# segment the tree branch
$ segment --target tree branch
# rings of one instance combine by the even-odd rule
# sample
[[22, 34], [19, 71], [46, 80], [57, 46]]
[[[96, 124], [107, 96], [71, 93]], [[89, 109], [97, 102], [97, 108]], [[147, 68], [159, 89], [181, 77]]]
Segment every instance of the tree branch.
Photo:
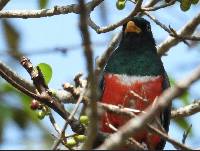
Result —
[[127, 22], [129, 19], [130, 21], [130, 18], [134, 16], [140, 11], [143, 0], [138, 0], [133, 11], [126, 17], [118, 22], [105, 27], [101, 27], [101, 28], [94, 23], [90, 18], [89, 20], [89, 24], [98, 34], [108, 32], [113, 30]]
[[[138, 115], [134, 114], [135, 111], [133, 109], [129, 108], [121, 108], [121, 107], [109, 104], [102, 103], [98, 103], [98, 107], [102, 108], [107, 111], [112, 112], [116, 114], [119, 114], [128, 116], [132, 118], [136, 117]], [[153, 126], [149, 124], [147, 124], [147, 129], [148, 129], [153, 132], [157, 134], [178, 148], [185, 150], [191, 150], [190, 148], [171, 138], [165, 133], [161, 131]]]
[[[177, 32], [178, 35], [181, 36], [188, 36], [192, 34], [196, 28], [200, 23], [200, 13], [198, 13], [195, 17], [186, 24], [182, 29]], [[172, 37], [168, 37], [166, 40], [157, 46], [158, 50], [158, 54], [161, 55], [165, 54], [168, 50], [169, 52], [169, 49], [179, 43], [182, 40]]]
[[144, 11], [155, 11], [160, 9], [163, 8], [170, 6], [174, 4], [176, 4], [174, 3], [178, 0], [173, 0], [168, 3], [163, 4], [159, 6], [151, 7], [145, 7], [141, 9]]
[[[54, 8], [50, 9], [32, 10], [9, 10], [1, 11], [0, 14], [0, 18], [21, 18], [25, 19], [29, 18], [33, 18], [48, 17], [58, 15], [64, 14], [73, 13], [79, 14], [80, 12], [80, 6], [77, 4], [70, 4], [72, 5], [62, 6], [54, 6]], [[98, 5], [102, 2], [104, 1], [102, 0], [93, 0], [87, 3], [86, 4], [87, 10], [88, 8], [90, 12], [91, 11]]]
[[69, 116], [72, 115], [68, 113], [65, 109], [62, 103], [61, 103], [53, 97], [52, 96], [48, 89], [48, 87], [45, 82], [44, 78], [41, 71], [40, 70], [38, 66], [37, 69], [35, 69], [29, 59], [25, 57], [22, 57], [21, 59], [21, 63], [23, 66], [27, 71], [30, 75], [32, 79], [34, 84], [38, 91], [40, 95], [38, 101], [41, 101], [41, 98], [43, 98], [47, 101], [43, 102], [42, 102], [53, 109], [59, 114], [70, 124], [73, 131], [77, 133], [82, 133], [82, 135], [85, 131], [85, 130], [84, 126], [80, 124], [80, 122], [73, 117]]
[[189, 45], [187, 41], [186, 41], [184, 37], [183, 39], [183, 36], [178, 35], [176, 31], [172, 28], [169, 26], [169, 28], [163, 24], [153, 16], [148, 13], [144, 11], [143, 14], [144, 14], [150, 18], [152, 20], [159, 26], [167, 32], [169, 33], [169, 35], [181, 40], [182, 41], [187, 45]]
[[70, 114], [68, 118], [68, 120], [68, 121], [67, 121], [66, 121], [64, 126], [60, 134], [59, 138], [54, 144], [52, 147], [52, 150], [56, 150], [59, 145], [61, 142], [64, 137], [65, 139], [65, 131], [69, 123], [70, 122], [67, 122], [73, 119], [75, 114], [76, 113], [83, 98], [84, 91], [82, 91], [82, 93], [80, 95], [74, 108]]
[[97, 89], [97, 82], [96, 77], [94, 73], [94, 69], [93, 64], [94, 66], [93, 59], [93, 50], [92, 52], [90, 37], [87, 24], [88, 24], [88, 18], [87, 18], [89, 10], [87, 8], [85, 4], [84, 0], [79, 0], [80, 8], [80, 23], [79, 25], [83, 40], [84, 53], [86, 61], [86, 63], [88, 74], [88, 78], [87, 83], [88, 89], [86, 90], [86, 94], [90, 100], [87, 107], [89, 119], [90, 120], [87, 131], [87, 138], [84, 144], [83, 145], [83, 149], [91, 149], [94, 141], [96, 137], [97, 133], [97, 104], [96, 100], [98, 100]]
[[1, 61], [0, 62], [0, 76], [1, 74], [1, 77], [4, 72], [5, 76], [10, 77], [8, 78], [13, 80], [11, 81], [14, 81], [20, 85], [33, 93], [35, 93], [35, 89], [37, 89], [32, 85], [34, 84], [32, 84], [23, 78], [21, 77], [14, 71], [4, 63]]
[[61, 133], [61, 129], [60, 128], [56, 122], [51, 112], [49, 115], [49, 119], [52, 125], [59, 135]]
[[152, 7], [157, 4], [160, 0], [148, 0], [146, 4], [145, 3], [145, 7], [148, 7], [146, 8], [151, 7]]
[[[5, 80], [16, 88], [23, 92], [24, 93], [29, 96], [36, 99], [36, 101], [38, 97], [39, 98], [35, 93], [36, 87], [30, 82], [26, 80], [20, 76], [14, 71], [4, 63], [1, 60], [0, 63], [0, 76], [5, 79]], [[63, 102], [73, 103], [73, 102], [75, 103], [71, 94], [63, 90], [59, 90], [52, 89], [48, 90], [51, 91], [53, 94], [55, 96], [60, 100]]]
[[0, 11], [4, 8], [9, 1], [10, 0], [0, 0]]
[[196, 100], [198, 101], [195, 101], [191, 104], [180, 108], [175, 110], [172, 110], [171, 115], [172, 118], [175, 118], [186, 117], [194, 114], [200, 112], [200, 100]]
[[[28, 89], [27, 90], [27, 86], [24, 87], [24, 84], [19, 83], [24, 81], [22, 80], [24, 79], [21, 79], [11, 70], [1, 62], [0, 63], [0, 73], [1, 77], [5, 79], [5, 80], [11, 84], [16, 88], [25, 94], [42, 103], [48, 106], [58, 113], [62, 118], [67, 120], [69, 115], [69, 113], [64, 110], [63, 109], [59, 104], [57, 100], [49, 95], [48, 95], [45, 93], [41, 93], [41, 95], [35, 93], [35, 87], [33, 92]], [[72, 130], [78, 133], [83, 134], [85, 130], [84, 129], [79, 122], [74, 118], [68, 122], [71, 124]], [[15, 77], [17, 80], [21, 80], [23, 81], [15, 81]], [[5, 69], [7, 70], [4, 70]]]
[[173, 139], [170, 137], [165, 133], [154, 127], [150, 125], [148, 125], [148, 128], [152, 131], [157, 134], [159, 134], [159, 136], [160, 136], [164, 139], [166, 140], [172, 144], [177, 148], [183, 150], [192, 150], [192, 149], [185, 145], [179, 142], [174, 139]]

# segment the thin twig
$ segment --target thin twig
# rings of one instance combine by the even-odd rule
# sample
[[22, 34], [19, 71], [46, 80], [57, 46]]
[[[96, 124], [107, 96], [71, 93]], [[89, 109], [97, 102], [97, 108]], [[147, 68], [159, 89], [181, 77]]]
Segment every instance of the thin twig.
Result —
[[81, 102], [83, 98], [83, 95], [85, 91], [82, 91], [82, 92], [79, 97], [75, 106], [73, 110], [70, 114], [68, 118], [68, 120], [66, 120], [65, 124], [60, 134], [60, 136], [58, 140], [56, 141], [52, 147], [52, 150], [56, 150], [59, 145], [64, 137], [65, 137], [65, 131], [69, 123], [68, 121], [72, 120], [73, 118], [73, 117], [77, 111]]
[[116, 23], [109, 25], [105, 27], [101, 27], [101, 28], [98, 26], [90, 19], [89, 25], [95, 30], [98, 34], [108, 32], [113, 30], [127, 22], [129, 19], [130, 21], [130, 18], [134, 16], [140, 11], [143, 0], [137, 0], [137, 2], [134, 9], [128, 16]]
[[164, 139], [171, 143], [172, 144], [177, 148], [183, 150], [192, 150], [192, 149], [185, 145], [181, 143], [176, 141], [176, 140], [171, 138], [165, 133], [154, 127], [150, 125], [148, 125], [148, 128], [154, 132], [155, 133], [160, 135], [158, 136], [160, 136]]
[[160, 9], [163, 8], [170, 6], [174, 4], [176, 4], [174, 3], [178, 0], [173, 0], [168, 3], [163, 4], [159, 6], [151, 7], [145, 7], [141, 9], [144, 11], [155, 11]]
[[[191, 20], [183, 27], [181, 27], [183, 28], [176, 33], [180, 36], [188, 36], [192, 35], [192, 34], [200, 23], [200, 13], [199, 13]], [[168, 50], [169, 52], [170, 47], [171, 48], [180, 42], [182, 40], [172, 37], [168, 37], [166, 40], [157, 46], [158, 54], [161, 55], [165, 54]]]
[[[40, 55], [44, 55], [52, 53], [59, 53], [64, 55], [65, 54], [66, 54], [71, 51], [79, 49], [81, 46], [82, 48], [82, 44], [74, 44], [76, 45], [71, 45], [64, 47], [47, 48], [36, 49], [32, 49], [22, 50], [23, 55], [25, 56]], [[8, 50], [0, 50], [0, 57], [9, 57], [9, 55], [15, 56], [18, 55], [14, 52], [12, 52]], [[93, 42], [92, 45], [96, 47], [100, 47], [105, 45], [106, 41], [95, 41], [97, 42]]]
[[159, 26], [167, 32], [170, 34], [168, 35], [170, 35], [181, 40], [182, 41], [187, 45], [189, 45], [187, 41], [179, 36], [175, 30], [173, 28], [169, 27], [169, 28], [163, 24], [153, 16], [148, 13], [144, 11], [143, 14], [144, 14], [150, 18], [152, 20]]
[[[127, 146], [128, 144], [130, 148], [131, 147], [132, 150], [134, 146], [134, 149], [145, 150], [144, 146], [137, 141], [133, 138], [129, 138], [127, 142]], [[115, 132], [117, 132], [119, 130], [110, 123], [107, 123], [109, 128], [113, 130]]]
[[49, 117], [50, 121], [54, 128], [58, 133], [59, 135], [61, 132], [61, 131], [53, 116], [51, 112], [49, 115]]
[[200, 37], [196, 36], [183, 36], [176, 34], [178, 35], [171, 34], [169, 35], [179, 39], [189, 40], [194, 41], [200, 41]]
[[[148, 0], [146, 4], [145, 3], [145, 8], [152, 7], [158, 3], [159, 2], [161, 1], [159, 0]], [[133, 0], [131, 0], [131, 1], [132, 1]]]
[[[21, 18], [25, 19], [29, 18], [33, 18], [48, 17], [58, 15], [72, 13], [79, 14], [80, 12], [80, 6], [77, 4], [70, 4], [72, 5], [62, 6], [54, 6], [54, 8], [50, 9], [32, 10], [9, 10], [1, 11], [0, 14], [0, 18]], [[102, 2], [104, 1], [102, 0], [92, 0], [86, 4], [86, 7], [91, 11], [98, 5]]]

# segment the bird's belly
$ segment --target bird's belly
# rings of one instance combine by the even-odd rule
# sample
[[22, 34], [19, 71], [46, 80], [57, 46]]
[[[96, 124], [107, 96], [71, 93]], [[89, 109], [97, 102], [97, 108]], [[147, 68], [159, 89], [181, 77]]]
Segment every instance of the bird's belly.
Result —
[[[101, 102], [114, 105], [121, 106], [138, 110], [139, 111], [144, 111], [148, 106], [154, 102], [155, 98], [161, 94], [163, 90], [162, 87], [163, 80], [162, 76], [150, 77], [151, 76], [141, 77], [129, 77], [124, 75], [122, 76], [114, 74], [106, 74], [104, 77], [104, 89], [103, 94], [101, 100]], [[114, 132], [112, 128], [109, 124], [115, 127], [116, 128], [118, 128], [127, 122], [130, 118], [129, 117], [121, 115], [107, 112], [105, 113], [104, 113], [101, 119], [101, 131], [110, 133]], [[147, 138], [147, 133], [146, 131], [142, 131], [140, 132], [134, 136], [135, 139], [140, 142]], [[160, 141], [160, 138], [156, 136], [152, 136], [151, 140], [152, 139], [156, 139], [153, 141]]]

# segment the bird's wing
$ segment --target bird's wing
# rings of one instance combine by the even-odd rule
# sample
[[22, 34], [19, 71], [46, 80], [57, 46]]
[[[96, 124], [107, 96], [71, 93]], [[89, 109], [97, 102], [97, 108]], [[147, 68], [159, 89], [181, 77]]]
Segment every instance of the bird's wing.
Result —
[[[167, 134], [169, 130], [170, 119], [171, 115], [171, 104], [166, 107], [164, 109], [161, 115], [160, 114], [161, 123]], [[164, 90], [170, 87], [170, 84], [169, 79], [165, 71], [164, 73], [163, 77], [164, 75], [163, 90]], [[163, 150], [164, 147], [166, 142], [165, 140], [161, 139], [161, 141], [157, 147], [156, 149], [161, 150]]]
[[[165, 117], [161, 119], [163, 126], [167, 133], [169, 129], [170, 118], [171, 114], [171, 103], [170, 105], [166, 107], [163, 111], [163, 117]], [[170, 84], [168, 76], [167, 75], [165, 71], [164, 76], [164, 81], [163, 86], [164, 90], [170, 87]]]

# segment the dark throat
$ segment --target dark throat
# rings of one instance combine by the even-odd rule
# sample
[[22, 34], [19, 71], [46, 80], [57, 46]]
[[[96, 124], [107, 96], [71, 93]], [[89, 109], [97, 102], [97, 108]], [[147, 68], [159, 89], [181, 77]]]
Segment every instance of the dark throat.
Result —
[[154, 76], [161, 75], [165, 72], [164, 71], [163, 65], [160, 58], [157, 54], [157, 51], [155, 46], [155, 42], [153, 38], [149, 37], [148, 36], [144, 37], [137, 35], [126, 35], [120, 43], [119, 46], [113, 53], [110, 57], [108, 62], [105, 68], [105, 72], [117, 74], [122, 74], [140, 76]]

